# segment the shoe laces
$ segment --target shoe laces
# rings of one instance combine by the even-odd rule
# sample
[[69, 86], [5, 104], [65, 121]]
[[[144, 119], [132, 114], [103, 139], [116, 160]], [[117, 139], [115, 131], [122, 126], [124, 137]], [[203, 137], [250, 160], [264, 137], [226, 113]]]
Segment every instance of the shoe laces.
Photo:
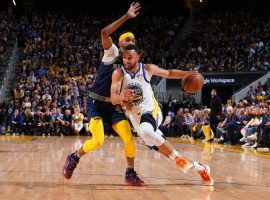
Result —
[[200, 174], [204, 181], [210, 181], [210, 179], [209, 175], [206, 171], [205, 169], [203, 170], [199, 170], [198, 173]]
[[143, 183], [143, 181], [139, 178], [137, 173], [136, 172], [136, 171], [132, 172], [128, 175], [133, 179], [131, 180], [139, 183]]
[[68, 170], [71, 171], [75, 169], [77, 165], [78, 162], [71, 156], [70, 159], [68, 167]]

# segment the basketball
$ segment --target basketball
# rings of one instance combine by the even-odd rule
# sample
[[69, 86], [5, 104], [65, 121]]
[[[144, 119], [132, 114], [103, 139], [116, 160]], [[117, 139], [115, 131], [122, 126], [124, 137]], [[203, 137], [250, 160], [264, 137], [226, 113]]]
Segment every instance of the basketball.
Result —
[[204, 83], [204, 77], [199, 73], [193, 73], [183, 78], [181, 83], [184, 90], [189, 93], [195, 93], [199, 91], [203, 87]]

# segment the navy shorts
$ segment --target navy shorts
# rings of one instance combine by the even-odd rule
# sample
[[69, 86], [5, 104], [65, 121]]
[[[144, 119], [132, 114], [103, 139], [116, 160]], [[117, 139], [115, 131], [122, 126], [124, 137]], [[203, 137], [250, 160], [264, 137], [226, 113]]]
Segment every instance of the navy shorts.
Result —
[[93, 118], [98, 117], [102, 118], [102, 120], [110, 124], [114, 124], [122, 120], [126, 120], [126, 117], [123, 111], [117, 106], [110, 104], [112, 103], [103, 102], [96, 100], [88, 96], [87, 101], [87, 111], [88, 117], [89, 119]]

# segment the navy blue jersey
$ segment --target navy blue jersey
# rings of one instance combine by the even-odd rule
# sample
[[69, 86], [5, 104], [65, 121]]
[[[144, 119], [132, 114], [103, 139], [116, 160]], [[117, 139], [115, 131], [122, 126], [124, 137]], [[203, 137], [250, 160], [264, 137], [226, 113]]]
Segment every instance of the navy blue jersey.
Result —
[[112, 79], [112, 75], [113, 71], [119, 66], [115, 63], [107, 65], [102, 62], [101, 63], [99, 67], [98, 74], [98, 75], [91, 89], [91, 92], [106, 97], [110, 97], [110, 91]]

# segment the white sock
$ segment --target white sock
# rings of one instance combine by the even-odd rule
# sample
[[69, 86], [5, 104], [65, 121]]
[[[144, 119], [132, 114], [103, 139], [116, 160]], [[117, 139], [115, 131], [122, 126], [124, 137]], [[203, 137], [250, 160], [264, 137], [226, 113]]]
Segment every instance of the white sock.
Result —
[[174, 159], [178, 156], [180, 156], [179, 152], [174, 149], [170, 155], [169, 156], [170, 159], [174, 161], [176, 160]]

